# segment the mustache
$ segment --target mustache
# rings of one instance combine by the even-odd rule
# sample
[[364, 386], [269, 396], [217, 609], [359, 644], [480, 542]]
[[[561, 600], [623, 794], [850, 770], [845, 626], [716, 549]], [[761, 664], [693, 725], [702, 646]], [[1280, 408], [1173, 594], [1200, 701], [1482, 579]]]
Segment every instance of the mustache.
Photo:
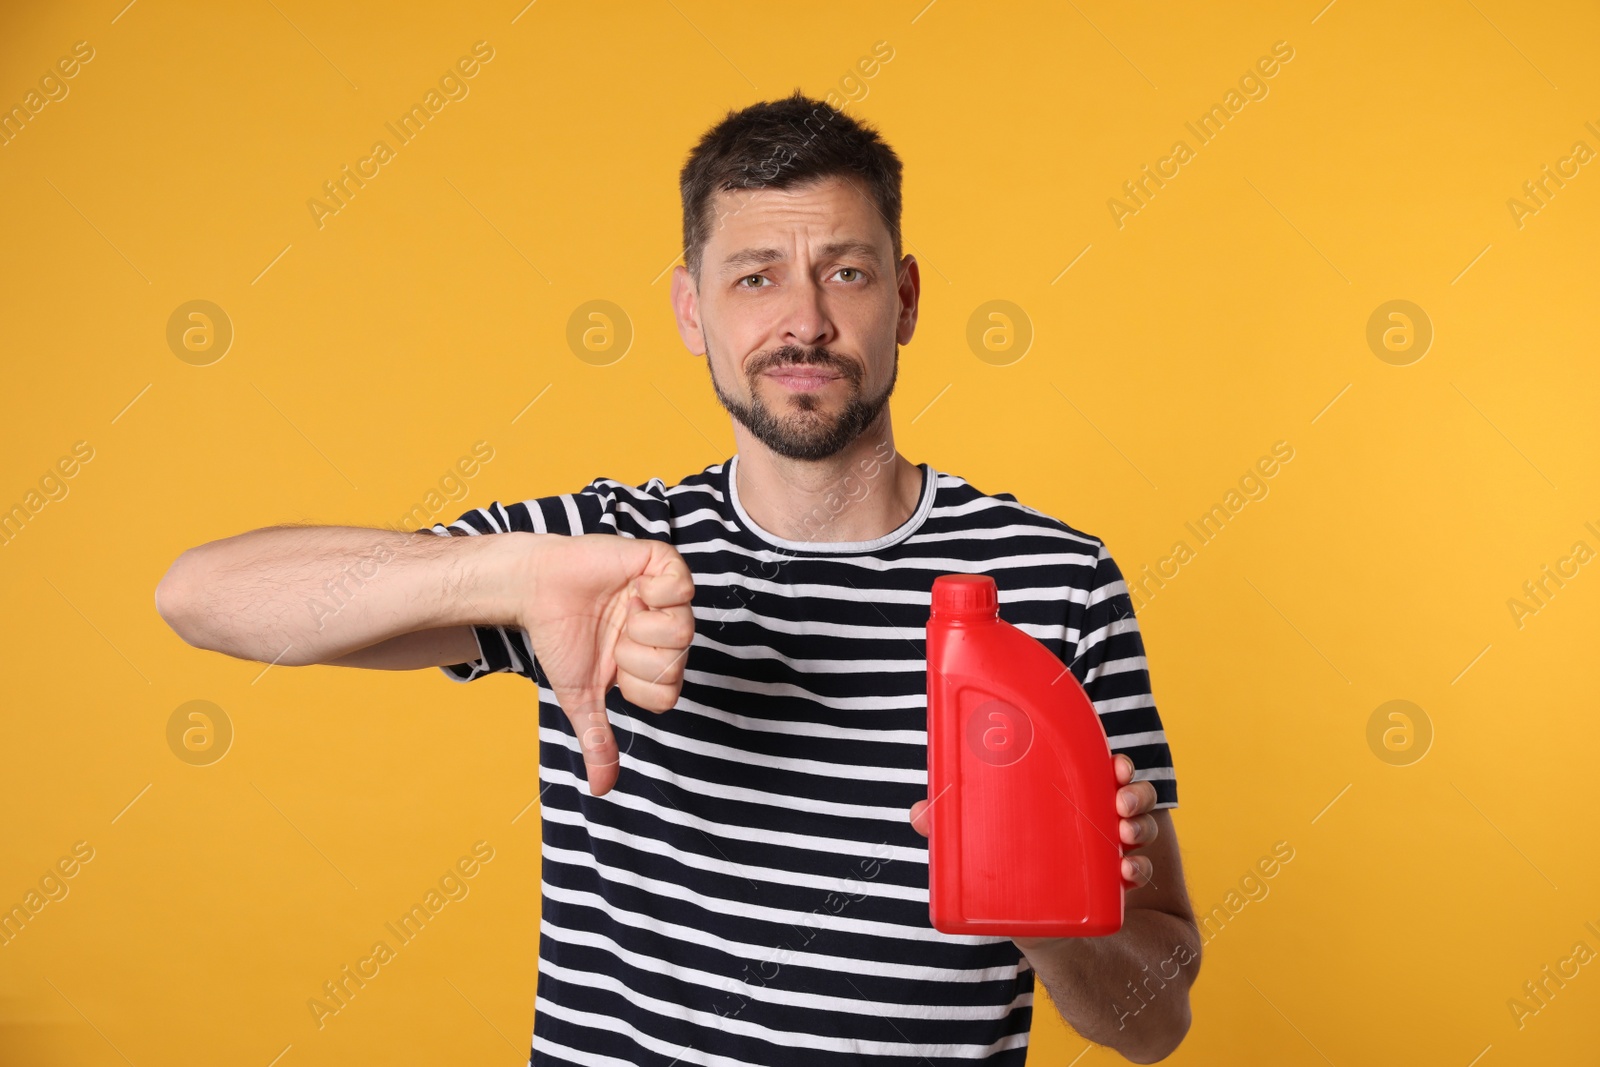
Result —
[[853, 381], [859, 380], [862, 371], [855, 361], [846, 359], [823, 348], [805, 348], [789, 344], [757, 357], [748, 367], [748, 375], [755, 377], [777, 368], [808, 365], [825, 367], [837, 371], [841, 376]]

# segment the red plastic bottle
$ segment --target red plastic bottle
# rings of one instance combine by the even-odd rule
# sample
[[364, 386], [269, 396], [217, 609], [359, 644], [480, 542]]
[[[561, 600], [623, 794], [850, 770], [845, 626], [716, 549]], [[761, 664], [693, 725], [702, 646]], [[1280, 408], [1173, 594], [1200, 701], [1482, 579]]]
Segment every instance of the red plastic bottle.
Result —
[[1120, 929], [1123, 919], [1123, 883], [1114, 766], [1107, 739], [1091, 701], [1066, 665], [1040, 642], [999, 617], [997, 587], [988, 575], [952, 574], [935, 578], [927, 627], [930, 921], [940, 932], [1018, 937], [1104, 936]]

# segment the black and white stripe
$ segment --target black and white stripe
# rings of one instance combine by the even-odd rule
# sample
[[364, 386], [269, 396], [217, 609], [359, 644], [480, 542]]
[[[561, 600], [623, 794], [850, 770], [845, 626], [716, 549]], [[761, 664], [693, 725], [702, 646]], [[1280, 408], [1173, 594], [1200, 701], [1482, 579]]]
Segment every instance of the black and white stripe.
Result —
[[925, 464], [920, 506], [902, 527], [875, 541], [798, 543], [775, 537], [753, 524], [732, 491], [737, 456], [668, 487], [658, 478], [636, 487], [598, 478], [579, 492], [472, 510], [435, 534], [606, 533], [671, 542], [693, 570], [696, 628], [678, 706], [664, 714], [638, 710], [613, 689], [606, 700], [622, 756], [618, 784], [604, 797], [589, 796], [578, 742], [520, 629], [477, 627], [481, 658], [441, 669], [464, 682], [497, 672], [519, 673], [539, 684], [542, 842], [542, 911], [532, 1064], [839, 1065], [867, 1062], [893, 1067], [975, 1060], [1022, 1064], [1031, 1022], [1035, 975], [1010, 939], [940, 934], [928, 924], [926, 841], [908, 825], [907, 811], [926, 791], [926, 625], [932, 581], [945, 572], [987, 573], [998, 583], [1001, 616], [1046, 644], [1086, 686], [1115, 750], [1128, 753], [1164, 808], [1178, 804], [1174, 773], [1128, 591], [1103, 542], [1001, 494], [991, 495]]

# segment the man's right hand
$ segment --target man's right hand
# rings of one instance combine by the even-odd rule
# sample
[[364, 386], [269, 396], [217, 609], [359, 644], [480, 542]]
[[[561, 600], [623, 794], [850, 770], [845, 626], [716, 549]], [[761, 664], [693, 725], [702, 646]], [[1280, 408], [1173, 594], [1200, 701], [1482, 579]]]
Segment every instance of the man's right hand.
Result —
[[667, 542], [608, 534], [566, 536], [525, 532], [452, 537], [351, 527], [269, 527], [191, 548], [176, 560], [156, 588], [156, 607], [163, 618], [189, 645], [285, 667], [318, 664], [383, 669], [411, 669], [462, 662], [478, 652], [473, 626], [515, 626], [524, 632], [582, 746], [591, 794], [604, 794], [617, 780], [619, 756], [605, 711], [605, 692], [617, 684], [624, 698], [641, 708], [661, 712], [676, 704], [693, 635], [693, 581], [683, 557]]
[[611, 789], [618, 777], [619, 755], [605, 706], [605, 694], [615, 683], [624, 698], [642, 708], [660, 713], [676, 705], [695, 628], [691, 607], [694, 585], [687, 564], [677, 550], [665, 542], [601, 534], [541, 538], [528, 572], [528, 591], [517, 614], [540, 665], [580, 742], [591, 794], [599, 796]]

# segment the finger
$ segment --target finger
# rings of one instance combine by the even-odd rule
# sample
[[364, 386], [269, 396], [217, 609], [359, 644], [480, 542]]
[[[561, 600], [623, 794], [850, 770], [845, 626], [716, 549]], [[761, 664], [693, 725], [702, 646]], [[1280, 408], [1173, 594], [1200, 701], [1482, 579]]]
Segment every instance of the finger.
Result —
[[1153, 865], [1147, 857], [1139, 856], [1125, 857], [1122, 861], [1122, 874], [1125, 881], [1136, 887], [1141, 887], [1149, 883], [1153, 873]]
[[680, 564], [674, 564], [660, 574], [641, 577], [635, 580], [635, 592], [649, 607], [658, 608], [689, 604], [693, 599], [694, 583], [686, 567]]
[[618, 638], [613, 654], [620, 675], [631, 675], [637, 679], [654, 683], [673, 685], [681, 682], [689, 650], [682, 648], [664, 648], [653, 645], [641, 644], [625, 635]]
[[623, 672], [619, 674], [618, 689], [624, 698], [637, 707], [656, 713], [663, 713], [676, 707], [681, 695], [681, 683], [658, 682]]
[[1132, 760], [1126, 754], [1118, 753], [1114, 758], [1116, 780], [1119, 786], [1128, 784], [1132, 779], [1134, 768]]
[[1155, 788], [1149, 781], [1140, 781], [1119, 789], [1117, 796], [1117, 806], [1118, 814], [1125, 818], [1141, 815], [1153, 809], [1156, 802]]
[[927, 812], [930, 805], [927, 800], [919, 800], [911, 807], [909, 816], [911, 824], [916, 831], [924, 837], [928, 836], [931, 825]]
[[586, 776], [591, 795], [598, 796], [608, 792], [617, 779], [620, 759], [615, 739], [610, 727], [603, 699], [592, 690], [557, 692], [558, 700], [568, 716], [579, 742], [586, 769]]
[[642, 600], [636, 596], [632, 598], [632, 611], [625, 624], [624, 632], [627, 637], [640, 644], [678, 650], [686, 648], [692, 643], [695, 627], [692, 611], [682, 607], [654, 610], [645, 607]]
[[1136, 818], [1120, 820], [1120, 837], [1124, 844], [1130, 847], [1142, 847], [1151, 843], [1158, 836], [1159, 828], [1153, 815], [1145, 814]]

